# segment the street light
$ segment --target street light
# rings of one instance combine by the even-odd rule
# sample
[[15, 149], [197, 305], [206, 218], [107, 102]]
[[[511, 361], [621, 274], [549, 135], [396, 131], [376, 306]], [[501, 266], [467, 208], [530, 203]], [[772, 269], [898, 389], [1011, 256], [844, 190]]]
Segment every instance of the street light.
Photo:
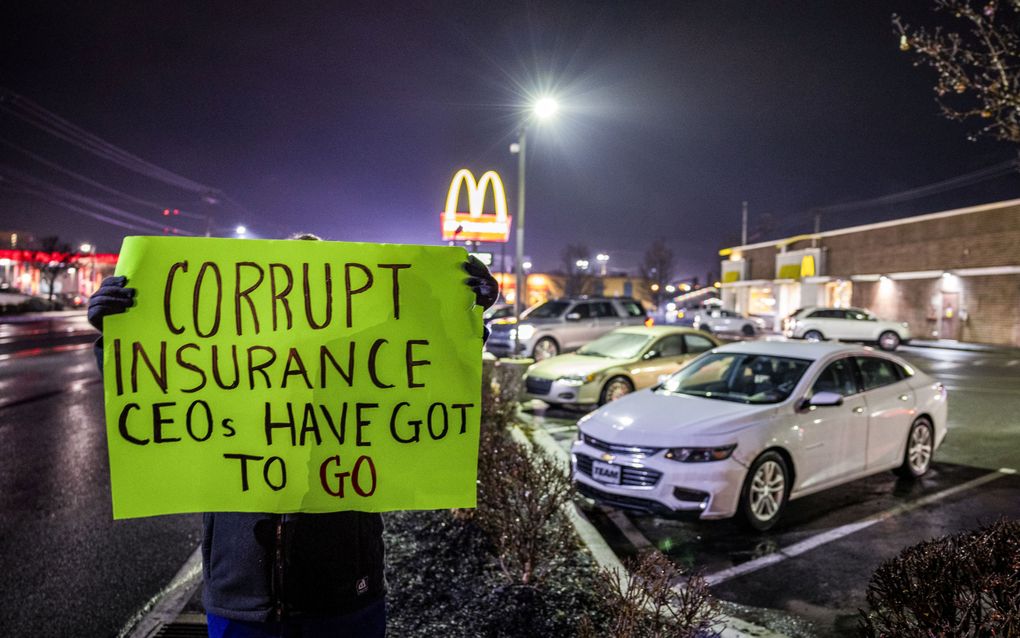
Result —
[[575, 265], [579, 271], [580, 270], [587, 271], [589, 267], [589, 261], [584, 259], [580, 259], [575, 262]]
[[514, 314], [516, 324], [514, 332], [514, 354], [516, 355], [520, 344], [519, 335], [519, 327], [520, 315], [527, 298], [527, 280], [524, 268], [525, 186], [526, 139], [527, 131], [534, 117], [543, 122], [553, 117], [559, 109], [559, 105], [555, 99], [549, 96], [544, 96], [536, 101], [532, 106], [529, 116], [522, 123], [516, 145], [516, 151], [518, 155], [518, 190], [516, 232], [515, 285]]
[[604, 278], [607, 274], [607, 263], [610, 258], [608, 254], [600, 253], [596, 255], [596, 260], [600, 263], [601, 267], [601, 274]]
[[247, 233], [247, 228], [243, 225], [238, 225], [235, 229], [235, 233], [238, 237], [242, 237], [246, 235]]

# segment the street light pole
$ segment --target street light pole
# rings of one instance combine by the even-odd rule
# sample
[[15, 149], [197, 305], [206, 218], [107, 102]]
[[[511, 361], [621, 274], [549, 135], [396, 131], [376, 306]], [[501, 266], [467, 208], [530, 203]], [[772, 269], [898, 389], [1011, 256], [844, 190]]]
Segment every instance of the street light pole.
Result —
[[514, 336], [514, 346], [513, 355], [517, 354], [520, 342], [520, 316], [527, 293], [527, 288], [526, 274], [523, 267], [524, 257], [525, 190], [526, 133], [527, 129], [527, 123], [522, 126], [518, 141], [518, 187], [516, 228], [515, 289], [514, 312], [515, 319]]

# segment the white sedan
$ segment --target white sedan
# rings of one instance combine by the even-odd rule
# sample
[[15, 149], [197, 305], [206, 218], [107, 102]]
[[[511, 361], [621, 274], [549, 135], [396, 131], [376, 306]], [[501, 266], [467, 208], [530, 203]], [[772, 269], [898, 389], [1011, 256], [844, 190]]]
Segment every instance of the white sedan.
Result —
[[572, 448], [573, 479], [582, 494], [611, 505], [653, 513], [711, 519], [739, 516], [756, 530], [767, 530], [777, 523], [787, 501], [889, 469], [911, 479], [927, 473], [934, 452], [946, 437], [947, 393], [943, 385], [897, 357], [865, 348], [829, 342], [737, 342], [709, 351], [655, 387], [623, 397], [579, 420], [579, 435]]

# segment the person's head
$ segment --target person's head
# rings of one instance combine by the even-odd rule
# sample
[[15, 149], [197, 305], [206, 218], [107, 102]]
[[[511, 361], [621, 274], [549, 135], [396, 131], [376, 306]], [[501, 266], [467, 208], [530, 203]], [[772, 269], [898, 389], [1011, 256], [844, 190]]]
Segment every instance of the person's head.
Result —
[[320, 241], [323, 239], [315, 235], [310, 233], [298, 232], [300, 233], [295, 233], [287, 237], [288, 240], [313, 240]]

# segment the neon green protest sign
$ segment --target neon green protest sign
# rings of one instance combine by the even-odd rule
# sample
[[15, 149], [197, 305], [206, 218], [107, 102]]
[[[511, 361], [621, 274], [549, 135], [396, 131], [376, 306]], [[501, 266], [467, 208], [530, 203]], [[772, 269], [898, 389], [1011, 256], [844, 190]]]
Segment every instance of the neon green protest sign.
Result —
[[480, 411], [482, 314], [464, 280], [465, 251], [458, 248], [332, 242], [130, 237], [124, 241], [117, 269], [137, 291], [135, 306], [104, 321], [104, 379], [114, 518], [206, 511], [287, 512], [376, 511], [474, 507]]

